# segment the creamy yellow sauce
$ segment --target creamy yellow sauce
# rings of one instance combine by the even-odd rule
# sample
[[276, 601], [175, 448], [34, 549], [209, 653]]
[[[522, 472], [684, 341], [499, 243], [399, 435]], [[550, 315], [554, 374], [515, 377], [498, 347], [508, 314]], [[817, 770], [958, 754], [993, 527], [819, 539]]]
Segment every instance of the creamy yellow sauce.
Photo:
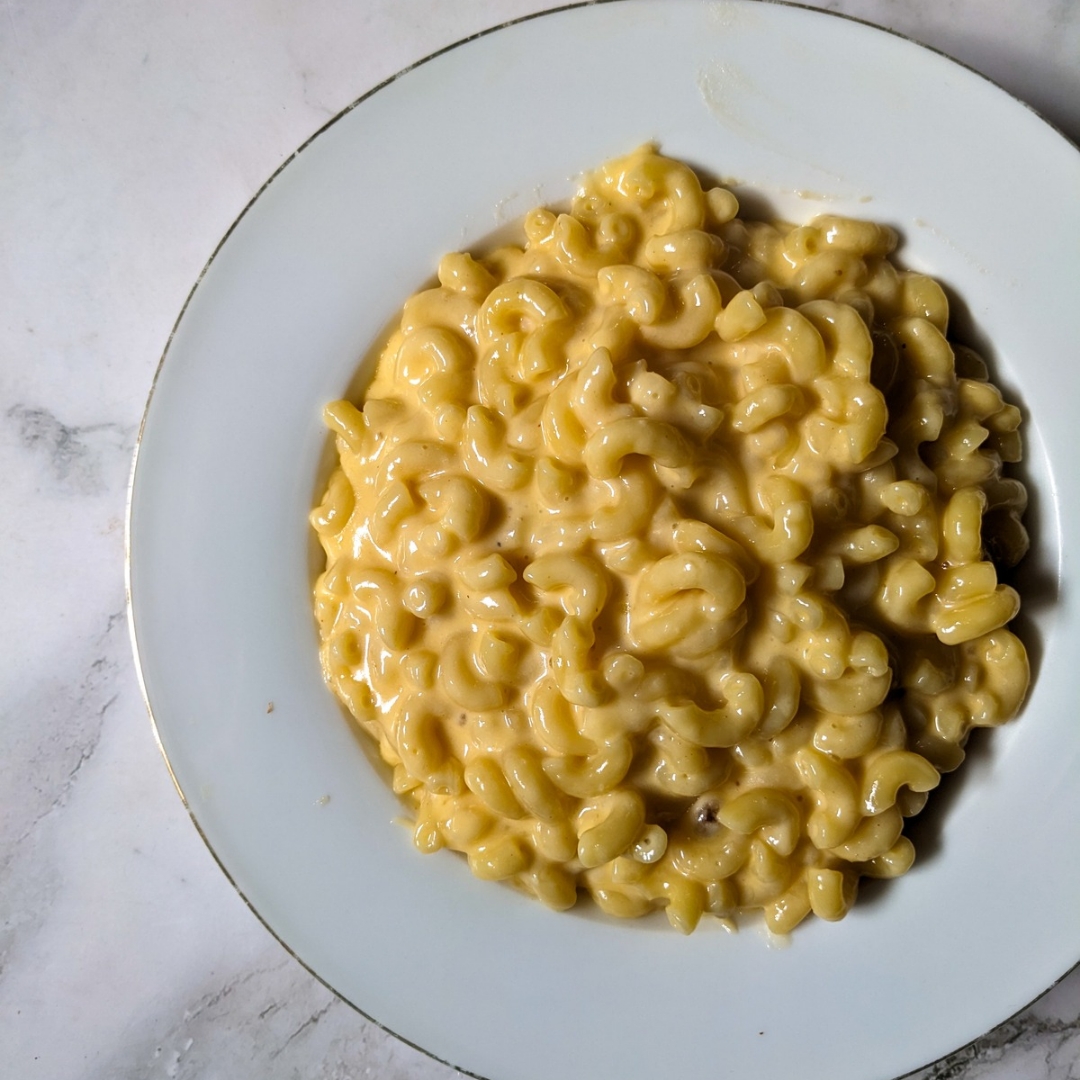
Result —
[[1006, 628], [1020, 602], [996, 571], [1024, 555], [1024, 486], [1002, 476], [1002, 463], [1020, 460], [1019, 413], [988, 381], [980, 358], [947, 342], [948, 301], [937, 282], [889, 263], [897, 238], [887, 226], [826, 216], [799, 227], [741, 220], [731, 191], [704, 190], [690, 167], [643, 148], [588, 175], [568, 215], [538, 209], [525, 216], [523, 241], [481, 258], [452, 253], [438, 267], [439, 286], [409, 298], [361, 407], [339, 400], [325, 409], [341, 460], [312, 519], [327, 556], [314, 593], [326, 679], [393, 769], [395, 790], [413, 805], [417, 848], [461, 851], [478, 877], [511, 882], [557, 910], [571, 907], [583, 890], [608, 914], [630, 918], [660, 907], [686, 933], [707, 913], [724, 918], [760, 909], [770, 929], [785, 933], [811, 912], [834, 921], [850, 909], [860, 876], [895, 877], [911, 867], [915, 850], [902, 829], [946, 771], [958, 767], [970, 728], [999, 724], [1017, 713], [1030, 678], [1024, 645]]

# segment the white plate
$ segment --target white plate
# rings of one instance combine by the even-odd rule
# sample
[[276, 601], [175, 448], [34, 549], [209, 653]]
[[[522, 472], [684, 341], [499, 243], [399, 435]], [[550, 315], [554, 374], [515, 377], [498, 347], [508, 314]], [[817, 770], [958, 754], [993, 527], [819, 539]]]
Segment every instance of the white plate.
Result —
[[[1080, 516], [1075, 293], [1080, 274], [1080, 154], [1030, 111], [975, 74], [926, 49], [859, 23], [798, 8], [743, 2], [665, 4], [630, 0], [554, 12], [466, 43], [406, 72], [339, 117], [271, 180], [220, 246], [179, 320], [149, 402], [133, 483], [129, 525], [132, 622], [146, 692], [172, 772], [213, 851], [257, 913], [305, 964], [367, 1015], [441, 1059], [495, 1080], [685, 1076], [884, 1078], [912, 1069], [958, 1047], [1019, 1009], [1080, 958], [1080, 725], [1076, 725]], [[1036, 543], [1024, 626], [1038, 674], [1022, 719], [984, 739], [924, 833], [923, 858], [907, 878], [872, 891], [841, 924], [808, 923], [780, 950], [754, 930], [733, 936], [707, 928], [686, 939], [655, 924], [620, 925], [582, 913], [555, 915], [509, 890], [473, 880], [461, 858], [415, 854], [394, 801], [320, 679], [310, 599], [309, 509], [324, 441], [319, 409], [350, 383], [359, 358], [444, 251], [466, 246], [538, 201], [567, 198], [574, 175], [647, 139], [762, 197], [750, 208], [802, 220], [826, 209], [893, 223], [905, 234], [904, 260], [945, 280], [967, 307], [960, 321], [990, 352], [998, 380], [1024, 404]]]

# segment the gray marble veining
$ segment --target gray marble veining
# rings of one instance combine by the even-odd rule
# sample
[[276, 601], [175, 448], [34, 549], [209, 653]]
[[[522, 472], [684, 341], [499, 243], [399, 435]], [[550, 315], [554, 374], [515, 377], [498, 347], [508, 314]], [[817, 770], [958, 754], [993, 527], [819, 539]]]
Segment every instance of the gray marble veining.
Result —
[[[144, 6], [115, 0], [6, 0], [0, 11], [0, 378], [0, 625], [0, 889], [0, 1075], [95, 1080], [302, 1077], [320, 1080], [434, 1080], [458, 1074], [392, 1038], [341, 1002], [286, 953], [244, 905], [207, 852], [173, 790], [145, 716], [127, 638], [123, 573], [123, 516], [130, 457], [148, 387], [173, 321], [206, 256], [258, 186], [314, 129], [369, 87], [421, 56], [479, 29], [555, 3], [492, 0], [450, 5], [431, 0], [182, 1]], [[1030, 102], [1074, 140], [1080, 137], [1080, 1], [1036, 0], [1020, 8], [1007, 0], [832, 0], [820, 5], [885, 25], [952, 54]], [[1080, 972], [1074, 972], [1033, 1006], [955, 1055], [917, 1074], [919, 1080], [1075, 1080], [1080, 1077]]]

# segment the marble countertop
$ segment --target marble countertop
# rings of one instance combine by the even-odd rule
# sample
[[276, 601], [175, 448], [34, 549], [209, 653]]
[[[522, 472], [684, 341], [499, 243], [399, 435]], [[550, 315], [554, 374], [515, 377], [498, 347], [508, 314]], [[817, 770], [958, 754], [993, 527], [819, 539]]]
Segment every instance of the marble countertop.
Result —
[[[128, 640], [123, 579], [124, 505], [132, 449], [151, 378], [174, 320], [208, 255], [259, 186], [300, 143], [357, 96], [411, 62], [464, 36], [520, 15], [559, 5], [531, 0], [171, 0], [4, 0], [0, 14], [0, 552], [0, 1003], [0, 1074], [22, 1078], [308, 1078], [352, 1080], [367, 1076], [435, 1080], [460, 1075], [382, 1032], [321, 985], [270, 936], [215, 865], [171, 786], [141, 700]], [[1036, 107], [1074, 141], [1080, 140], [1080, 1], [1032, 0], [1022, 8], [1006, 0], [831, 0], [815, 4], [902, 31], [967, 63]], [[1080, 1076], [1080, 969], [1029, 1009], [918, 1076], [922, 1080], [1074, 1080]]]

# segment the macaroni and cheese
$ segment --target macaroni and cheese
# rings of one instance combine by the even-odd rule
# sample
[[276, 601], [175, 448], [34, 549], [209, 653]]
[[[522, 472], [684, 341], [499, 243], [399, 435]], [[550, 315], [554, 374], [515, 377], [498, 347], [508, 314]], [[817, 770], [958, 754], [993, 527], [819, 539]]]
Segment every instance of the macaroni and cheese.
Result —
[[557, 910], [572, 906], [582, 890], [611, 915], [631, 918], [659, 908], [685, 933], [706, 913], [725, 918], [759, 908], [771, 930], [785, 933], [810, 913], [835, 921], [851, 907], [860, 877], [897, 877], [915, 858], [903, 821], [920, 810], [942, 774], [959, 766], [971, 728], [1002, 723], [1018, 711], [1030, 678], [1024, 646], [1008, 628], [1020, 599], [997, 575], [1025, 554], [1025, 488], [1001, 469], [1020, 458], [1019, 413], [989, 381], [980, 357], [947, 341], [948, 301], [937, 282], [888, 261], [898, 239], [889, 227], [827, 215], [795, 227], [739, 219], [737, 197], [647, 146], [588, 175], [567, 214], [537, 208], [525, 217], [523, 242], [480, 257], [451, 253], [438, 264], [438, 284], [408, 299], [361, 407], [339, 400], [324, 411], [340, 457], [312, 521], [327, 555], [314, 597], [326, 679], [392, 768], [394, 789], [415, 808], [414, 840], [420, 851], [459, 850], [478, 877], [511, 882]]

